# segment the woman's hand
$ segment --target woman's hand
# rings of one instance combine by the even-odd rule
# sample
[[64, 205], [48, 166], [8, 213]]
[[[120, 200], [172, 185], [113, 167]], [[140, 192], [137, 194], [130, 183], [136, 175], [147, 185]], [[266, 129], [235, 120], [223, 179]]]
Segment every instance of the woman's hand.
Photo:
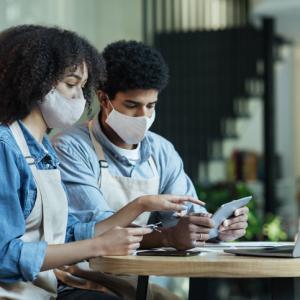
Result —
[[115, 255], [129, 255], [133, 254], [135, 250], [139, 248], [144, 235], [152, 232], [152, 229], [148, 228], [127, 228], [115, 227], [111, 229], [98, 236], [93, 239], [93, 244], [96, 249], [95, 252], [96, 256]]
[[141, 208], [142, 211], [172, 211], [179, 212], [186, 209], [186, 208], [185, 204], [188, 202], [199, 205], [205, 205], [205, 203], [201, 201], [190, 196], [181, 196], [166, 194], [162, 194], [164, 195], [149, 195], [138, 197], [136, 200]]

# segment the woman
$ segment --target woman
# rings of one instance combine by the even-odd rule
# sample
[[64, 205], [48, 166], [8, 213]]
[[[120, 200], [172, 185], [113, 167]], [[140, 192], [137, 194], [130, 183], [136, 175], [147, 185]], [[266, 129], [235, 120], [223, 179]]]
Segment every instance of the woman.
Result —
[[[65, 265], [69, 265], [88, 258], [104, 255], [128, 255], [138, 248], [143, 235], [152, 232], [147, 228], [132, 228], [110, 227], [105, 231], [102, 226], [93, 222], [81, 223], [68, 213], [66, 194], [61, 182], [57, 158], [46, 136], [47, 129], [68, 127], [79, 119], [86, 105], [90, 104], [91, 93], [97, 80], [105, 75], [104, 65], [97, 51], [86, 41], [73, 32], [59, 29], [32, 25], [24, 25], [11, 28], [0, 34], [0, 190], [0, 298], [17, 299], [51, 299], [56, 297], [57, 281], [52, 269]], [[137, 199], [140, 208], [139, 212], [160, 208], [170, 210], [182, 210], [181, 203], [189, 197], [165, 197], [157, 201], [152, 195]], [[117, 299], [112, 294], [74, 289], [71, 297], [94, 299]], [[71, 243], [64, 244], [65, 240]]]

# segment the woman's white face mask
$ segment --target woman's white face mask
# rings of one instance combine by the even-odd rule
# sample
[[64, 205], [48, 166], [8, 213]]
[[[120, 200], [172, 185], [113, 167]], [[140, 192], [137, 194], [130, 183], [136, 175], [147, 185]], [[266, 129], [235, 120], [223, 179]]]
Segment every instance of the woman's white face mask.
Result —
[[78, 87], [78, 91], [76, 97], [71, 99], [67, 98], [63, 95], [54, 87], [44, 98], [42, 102], [41, 100], [38, 104], [48, 128], [65, 128], [71, 126], [79, 120], [84, 110], [86, 103], [86, 101], [83, 95], [82, 89]]
[[150, 118], [146, 116], [138, 117], [134, 117], [123, 114], [114, 109], [114, 108], [109, 100], [112, 107], [112, 110], [107, 117], [106, 122], [119, 136], [125, 143], [130, 145], [137, 144], [142, 141], [146, 133], [149, 129], [153, 123], [155, 118], [155, 112], [154, 110]]

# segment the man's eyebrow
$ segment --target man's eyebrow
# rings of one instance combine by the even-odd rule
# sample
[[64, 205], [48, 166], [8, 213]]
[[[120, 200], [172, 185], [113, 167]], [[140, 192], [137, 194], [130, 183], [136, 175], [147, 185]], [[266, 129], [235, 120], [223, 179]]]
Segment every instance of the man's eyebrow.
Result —
[[[125, 102], [138, 105], [143, 105], [143, 103], [141, 102], [129, 99], [126, 99]], [[154, 100], [156, 101], [153, 101], [147, 104], [154, 104], [159, 100]]]
[[149, 103], [150, 104], [154, 104], [158, 102], [158, 99], [155, 100]]

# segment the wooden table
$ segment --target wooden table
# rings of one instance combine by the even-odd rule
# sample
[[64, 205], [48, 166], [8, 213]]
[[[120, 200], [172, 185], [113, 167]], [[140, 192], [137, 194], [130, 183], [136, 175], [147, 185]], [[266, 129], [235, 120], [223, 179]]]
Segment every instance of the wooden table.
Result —
[[[294, 278], [300, 277], [300, 259], [280, 258], [269, 258], [238, 256], [222, 253], [210, 253], [201, 253], [201, 255], [189, 257], [166, 257], [124, 256], [111, 256], [95, 258], [90, 260], [90, 265], [92, 269], [113, 274], [127, 274], [139, 276], [137, 294], [137, 300], [146, 299], [146, 294], [148, 283], [148, 279], [150, 275], [163, 276], [177, 276], [190, 278], [190, 284], [189, 299], [198, 300], [201, 294], [201, 299], [205, 299], [205, 286], [209, 278], [269, 278], [271, 282], [272, 299], [281, 300], [296, 299], [297, 292]], [[197, 278], [207, 278], [199, 281]]]

